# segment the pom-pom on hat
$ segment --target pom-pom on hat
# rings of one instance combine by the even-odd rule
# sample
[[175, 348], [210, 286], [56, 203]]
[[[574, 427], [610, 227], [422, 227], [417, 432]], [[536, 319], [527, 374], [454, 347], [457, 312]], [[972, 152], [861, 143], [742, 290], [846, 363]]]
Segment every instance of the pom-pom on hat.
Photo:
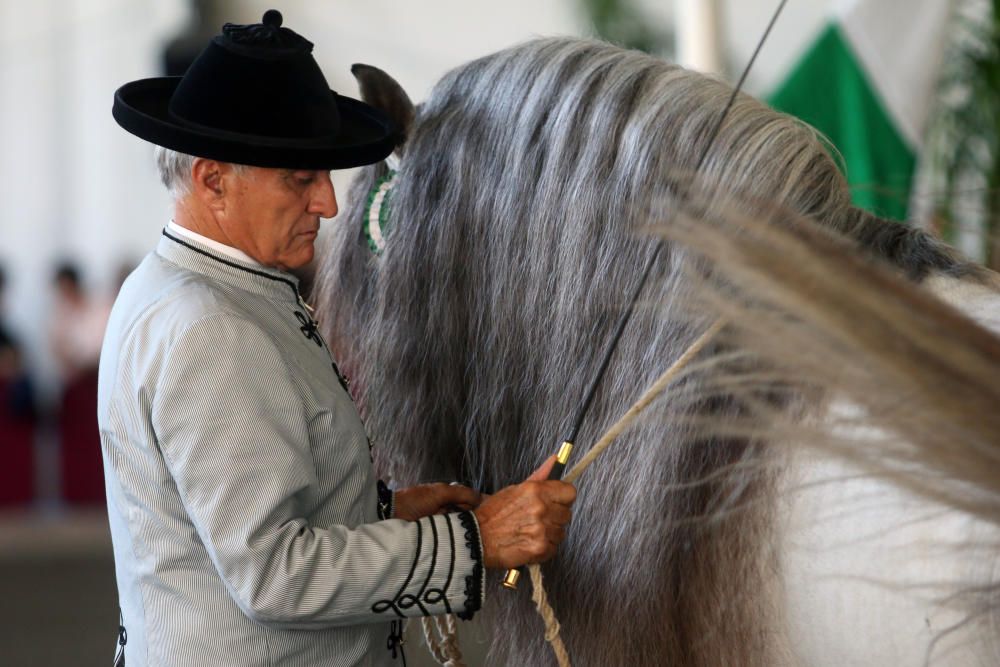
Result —
[[115, 92], [112, 114], [126, 131], [155, 144], [195, 156], [254, 166], [299, 169], [341, 169], [377, 162], [390, 154], [399, 138], [396, 128], [381, 112], [358, 100], [339, 95], [330, 89], [312, 54], [313, 44], [292, 30], [283, 27], [280, 11], [268, 9], [260, 24], [242, 25], [227, 24], [191, 65], [183, 77], [158, 77], [129, 82]]

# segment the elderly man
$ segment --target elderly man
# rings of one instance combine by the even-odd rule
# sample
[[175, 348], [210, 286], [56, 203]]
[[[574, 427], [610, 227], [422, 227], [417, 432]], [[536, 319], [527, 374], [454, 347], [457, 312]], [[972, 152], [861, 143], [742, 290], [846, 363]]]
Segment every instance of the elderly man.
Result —
[[330, 91], [311, 54], [312, 44], [281, 25], [281, 15], [271, 10], [260, 25], [224, 26], [183, 78], [157, 78], [128, 83], [116, 92], [113, 114], [126, 130], [158, 145], [159, 170], [175, 201], [174, 216], [156, 247], [124, 284], [111, 316], [101, 359], [99, 409], [108, 501], [123, 622], [119, 658], [131, 665], [370, 665], [388, 663], [397, 653], [403, 617], [448, 613], [470, 618], [484, 598], [484, 568], [506, 568], [547, 559], [561, 540], [575, 494], [571, 485], [544, 480], [551, 461], [529, 480], [482, 500], [471, 488], [434, 484], [391, 492], [375, 480], [364, 427], [290, 271], [311, 261], [320, 218], [335, 216], [338, 208], [328, 170], [375, 162], [387, 156], [396, 143], [393, 128], [375, 109]]

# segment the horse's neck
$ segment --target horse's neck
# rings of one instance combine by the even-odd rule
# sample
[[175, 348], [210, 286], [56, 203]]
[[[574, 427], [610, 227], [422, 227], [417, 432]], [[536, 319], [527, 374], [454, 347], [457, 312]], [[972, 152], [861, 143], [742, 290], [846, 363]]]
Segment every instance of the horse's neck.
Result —
[[[973, 665], [1000, 664], [1000, 643], [996, 638], [996, 620], [985, 616], [950, 633], [946, 630], [963, 622], [969, 611], [962, 598], [944, 599], [972, 586], [1000, 581], [996, 548], [1000, 534], [996, 526], [929, 502], [884, 481], [863, 477], [853, 465], [814, 453], [801, 454], [789, 468], [784, 495], [783, 572], [788, 614], [789, 642], [799, 665], [924, 665], [929, 655], [933, 665]], [[927, 288], [994, 331], [1000, 331], [1000, 291], [989, 286], [941, 276], [928, 279]]]
[[941, 275], [929, 277], [925, 282], [925, 287], [941, 299], [960, 310], [996, 333], [1000, 333], [1000, 274], [989, 272], [984, 282], [969, 280], [963, 280]]

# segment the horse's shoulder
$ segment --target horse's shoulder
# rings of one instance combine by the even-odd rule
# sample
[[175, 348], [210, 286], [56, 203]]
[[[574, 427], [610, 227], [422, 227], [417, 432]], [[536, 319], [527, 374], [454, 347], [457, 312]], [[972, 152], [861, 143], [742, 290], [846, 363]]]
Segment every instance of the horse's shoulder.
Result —
[[[1000, 650], [989, 627], [989, 616], [962, 626], [970, 611], [959, 598], [946, 599], [972, 584], [996, 581], [999, 562], [994, 551], [1000, 537], [997, 526], [921, 498], [888, 480], [874, 477], [850, 463], [812, 449], [799, 452], [787, 467], [781, 496], [784, 509], [781, 534], [782, 574], [787, 604], [789, 640], [800, 663], [814, 665], [873, 664], [923, 664], [930, 650], [934, 664], [957, 665], [992, 664]], [[976, 277], [958, 278], [942, 275], [929, 276], [922, 284], [933, 295], [1000, 335], [1000, 276], [988, 271]], [[835, 402], [830, 419], [838, 424], [858, 415], [837, 413], [852, 406]]]

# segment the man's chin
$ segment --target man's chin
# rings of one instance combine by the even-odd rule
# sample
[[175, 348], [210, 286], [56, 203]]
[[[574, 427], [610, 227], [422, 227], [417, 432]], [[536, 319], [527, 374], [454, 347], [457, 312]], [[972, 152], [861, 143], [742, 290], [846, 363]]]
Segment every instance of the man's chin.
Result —
[[308, 247], [302, 249], [279, 262], [278, 268], [285, 271], [295, 271], [304, 268], [311, 263], [315, 255], [315, 250], [313, 244], [309, 243]]

